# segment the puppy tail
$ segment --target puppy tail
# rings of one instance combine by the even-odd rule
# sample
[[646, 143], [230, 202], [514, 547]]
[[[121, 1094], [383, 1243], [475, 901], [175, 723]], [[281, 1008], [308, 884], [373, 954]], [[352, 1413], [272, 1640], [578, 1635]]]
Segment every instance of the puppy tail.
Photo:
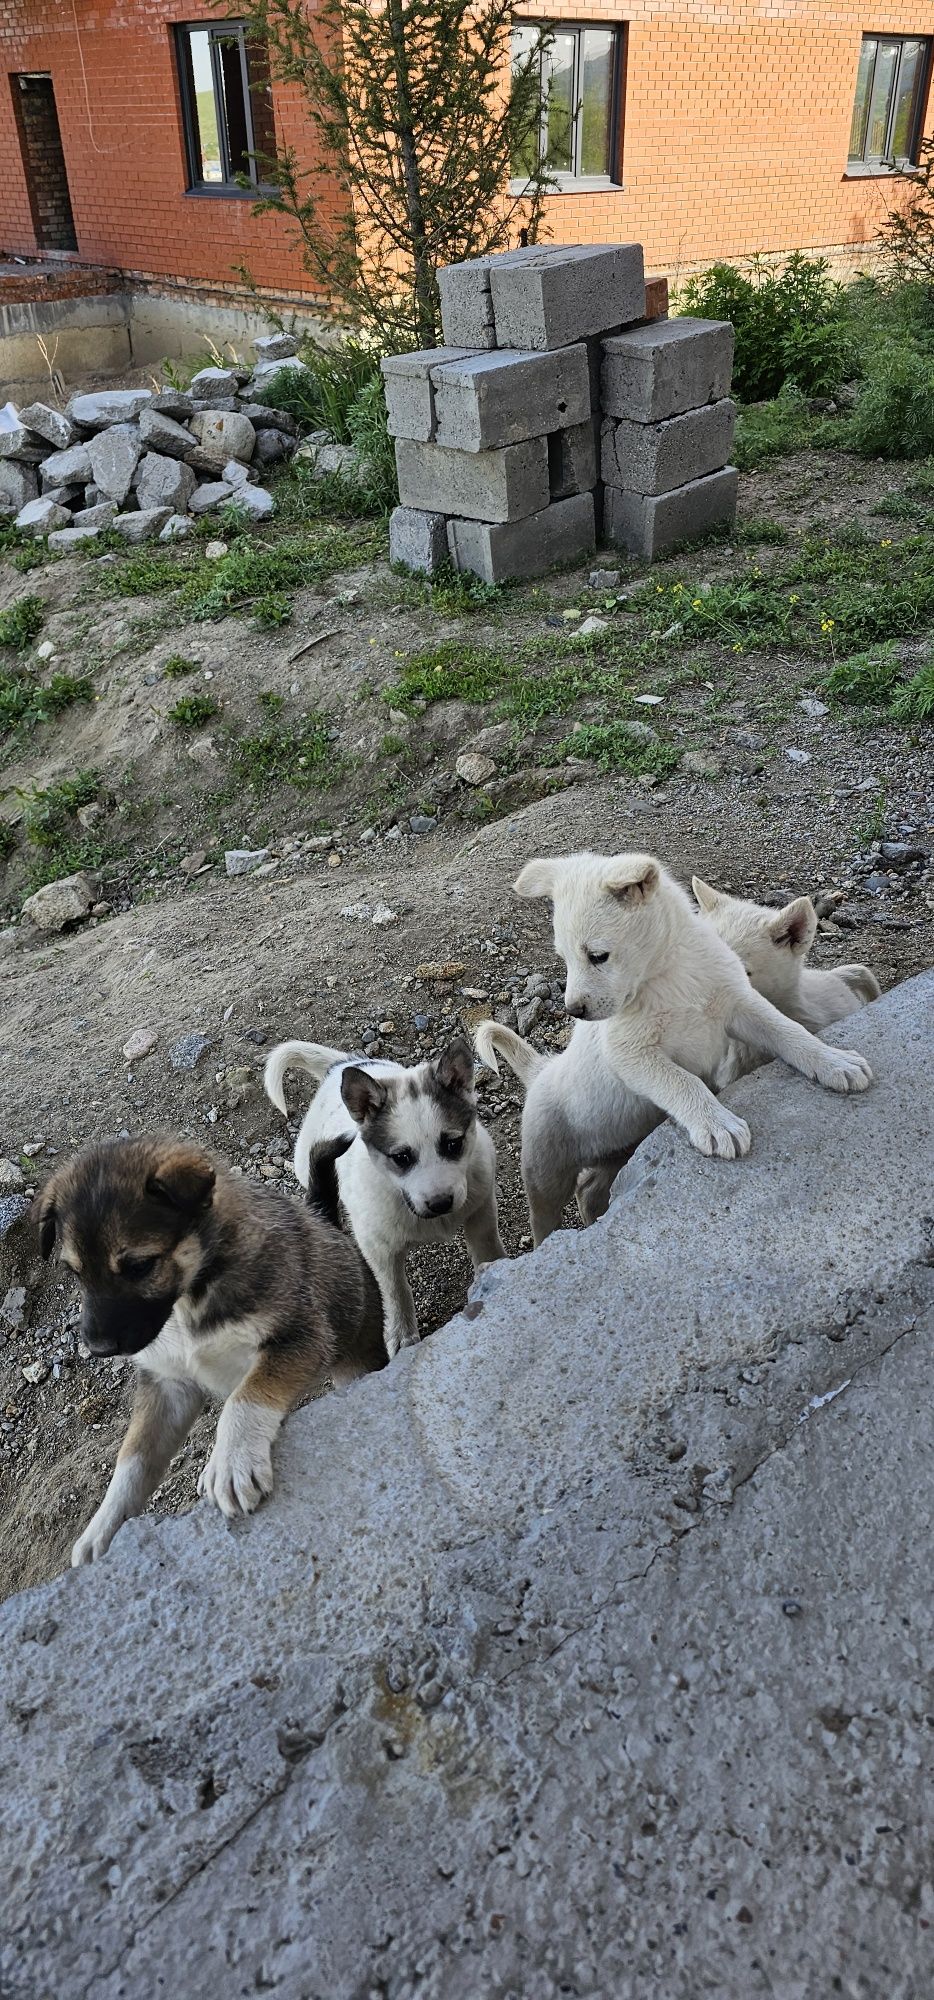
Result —
[[860, 964], [853, 964], [834, 968], [863, 1006], [881, 997], [881, 989], [876, 977], [868, 967]]
[[264, 1085], [267, 1095], [279, 1111], [286, 1115], [287, 1109], [283, 1085], [284, 1074], [290, 1070], [300, 1070], [310, 1075], [320, 1082], [334, 1065], [346, 1060], [346, 1053], [329, 1047], [295, 1040], [282, 1043], [273, 1048], [267, 1059], [264, 1072]]
[[306, 1194], [307, 1205], [325, 1222], [336, 1228], [341, 1228], [339, 1186], [336, 1163], [348, 1150], [357, 1134], [349, 1133], [324, 1142], [311, 1149], [309, 1157], [309, 1175]]
[[548, 1058], [540, 1053], [508, 1027], [490, 1020], [484, 1020], [477, 1026], [474, 1036], [475, 1044], [480, 1060], [493, 1071], [498, 1072], [497, 1054], [501, 1054], [526, 1090], [534, 1079], [547, 1064]]

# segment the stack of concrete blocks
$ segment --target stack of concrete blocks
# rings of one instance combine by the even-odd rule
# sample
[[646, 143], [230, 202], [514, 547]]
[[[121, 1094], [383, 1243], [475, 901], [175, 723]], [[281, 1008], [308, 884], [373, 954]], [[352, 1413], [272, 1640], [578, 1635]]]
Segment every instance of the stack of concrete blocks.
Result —
[[600, 366], [602, 337], [645, 319], [646, 295], [641, 245], [533, 247], [450, 267], [439, 274], [445, 347], [383, 360], [390, 430], [394, 436], [401, 505], [391, 520], [391, 556], [412, 568], [432, 572], [449, 556], [458, 570], [473, 572], [489, 582], [538, 575], [559, 563], [582, 558], [593, 551], [599, 529]]
[[[667, 283], [660, 279], [646, 284], [640, 244], [603, 246], [535, 246], [452, 266], [439, 272], [444, 347], [384, 359], [382, 364], [401, 503], [390, 520], [390, 557], [415, 570], [433, 573], [445, 560], [490, 582], [533, 576], [592, 553], [601, 533], [649, 557], [657, 552], [669, 520], [688, 520], [693, 503], [700, 525], [682, 527], [678, 539], [732, 513], [736, 475], [721, 473], [714, 489], [706, 475], [725, 464], [732, 434], [732, 407], [726, 398], [732, 357], [732, 329], [698, 321], [667, 322]], [[691, 421], [672, 433], [663, 424], [687, 412]], [[630, 358], [626, 341], [645, 340]], [[714, 398], [717, 416], [699, 407]], [[680, 507], [670, 489], [686, 489]], [[611, 487], [604, 519], [604, 482]], [[660, 493], [673, 503], [659, 511]], [[633, 387], [621, 389], [628, 368]]]
[[603, 342], [601, 468], [604, 485], [604, 535], [607, 540], [651, 561], [676, 544], [734, 519], [738, 476], [730, 461], [736, 411], [729, 397], [735, 333], [731, 324], [684, 317], [630, 329]]

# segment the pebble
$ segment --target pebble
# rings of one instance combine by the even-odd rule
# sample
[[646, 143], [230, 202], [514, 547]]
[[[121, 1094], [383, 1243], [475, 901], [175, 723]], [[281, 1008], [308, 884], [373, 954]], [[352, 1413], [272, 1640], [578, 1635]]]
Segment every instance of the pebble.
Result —
[[427, 834], [434, 830], [438, 824], [437, 815], [430, 815], [417, 813], [410, 816], [409, 824], [412, 832], [416, 834]]
[[653, 706], [662, 704], [664, 697], [658, 694], [649, 693], [635, 695], [633, 698], [634, 702], [644, 705]]
[[21, 1192], [25, 1185], [24, 1175], [17, 1163], [9, 1159], [0, 1159], [0, 1195], [13, 1194]]
[[169, 1050], [169, 1057], [172, 1068], [178, 1071], [193, 1071], [204, 1055], [213, 1045], [212, 1037], [197, 1031], [192, 1031], [178, 1040]]
[[417, 1032], [422, 1033], [426, 1032], [430, 1025], [430, 1017], [425, 1014], [415, 1014], [412, 1016], [413, 1024]]
[[209, 560], [221, 560], [228, 552], [228, 545], [220, 540], [212, 540], [206, 544], [204, 551], [205, 558]]
[[123, 1047], [122, 1053], [126, 1061], [131, 1063], [141, 1059], [150, 1053], [156, 1046], [158, 1039], [158, 1032], [145, 1028], [137, 1028], [131, 1035]]
[[39, 1384], [47, 1378], [50, 1372], [49, 1365], [41, 1360], [36, 1360], [23, 1366], [21, 1372], [25, 1381], [34, 1386]]
[[621, 572], [617, 569], [595, 569], [589, 574], [589, 588], [604, 590], [614, 590], [619, 586], [621, 579]]
[[190, 877], [200, 872], [207, 862], [207, 850], [197, 850], [183, 858], [179, 865], [181, 874]]
[[0, 1195], [0, 1238], [7, 1234], [13, 1227], [29, 1210], [31, 1205], [28, 1197], [23, 1194]]
[[385, 902], [379, 902], [374, 907], [372, 913], [372, 923], [378, 927], [385, 927], [396, 922], [399, 914], [393, 910]]
[[928, 858], [926, 850], [920, 847], [901, 842], [884, 841], [880, 845], [879, 851], [880, 857], [889, 868], [900, 869], [909, 867], [916, 863], [924, 863]]
[[269, 854], [269, 848], [265, 847], [257, 850], [238, 849], [225, 851], [225, 864], [227, 875], [231, 877], [241, 876], [251, 872], [265, 862]]
[[803, 697], [798, 704], [799, 710], [812, 719], [820, 719], [829, 712], [828, 705], [814, 697]]
[[494, 759], [481, 753], [467, 751], [458, 756], [455, 765], [455, 775], [465, 783], [473, 787], [479, 786], [495, 775], [496, 767]]
[[584, 619], [572, 637], [576, 640], [584, 639], [598, 635], [609, 629], [609, 621], [596, 615], [592, 615]]
[[44, 662], [47, 661], [54, 655], [55, 649], [53, 641], [46, 639], [36, 648], [36, 658]]
[[516, 1011], [516, 1020], [518, 1033], [522, 1036], [527, 1035], [541, 1019], [545, 1012], [545, 1005], [541, 997], [535, 996], [523, 1005], [519, 1005]]
[[9, 1288], [0, 1305], [0, 1319], [13, 1331], [20, 1331], [24, 1325], [25, 1313], [26, 1292], [23, 1286]]
[[786, 749], [784, 754], [787, 760], [797, 765], [805, 765], [811, 761], [810, 753], [799, 748], [793, 747]]

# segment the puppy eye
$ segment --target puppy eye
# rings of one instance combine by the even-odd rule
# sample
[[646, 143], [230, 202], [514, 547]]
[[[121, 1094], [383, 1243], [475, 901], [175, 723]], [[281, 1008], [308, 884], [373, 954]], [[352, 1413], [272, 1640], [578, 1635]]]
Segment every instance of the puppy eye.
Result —
[[596, 952], [588, 951], [587, 956], [590, 963], [594, 966], [599, 966], [606, 963], [610, 955], [608, 951], [600, 952]]
[[450, 1160], [458, 1160], [464, 1151], [465, 1139], [464, 1135], [454, 1135], [442, 1134], [438, 1143], [438, 1150], [441, 1157]]
[[121, 1268], [121, 1274], [126, 1278], [134, 1282], [145, 1279], [153, 1270], [159, 1259], [155, 1256], [125, 1260]]
[[407, 1172], [416, 1164], [417, 1154], [410, 1148], [400, 1148], [390, 1156], [393, 1164], [402, 1172]]

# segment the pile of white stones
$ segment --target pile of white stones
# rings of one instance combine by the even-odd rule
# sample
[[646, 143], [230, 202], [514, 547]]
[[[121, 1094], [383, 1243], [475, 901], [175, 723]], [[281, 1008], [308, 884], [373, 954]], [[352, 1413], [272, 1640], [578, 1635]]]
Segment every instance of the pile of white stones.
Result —
[[734, 516], [738, 475], [729, 463], [736, 411], [729, 398], [734, 331], [728, 322], [648, 317], [641, 245], [528, 247], [450, 267], [439, 273], [444, 347], [385, 358], [382, 365], [402, 503], [391, 519], [390, 555], [407, 567], [431, 573], [446, 560], [491, 582], [536, 575], [561, 562], [591, 553], [598, 535], [648, 559]]
[[109, 528], [133, 544], [155, 536], [166, 542], [189, 534], [195, 517], [212, 513], [233, 500], [249, 520], [260, 521], [275, 513], [274, 497], [259, 484], [265, 469], [289, 457], [297, 446], [296, 423], [289, 414], [257, 400], [280, 370], [304, 370], [293, 337], [276, 333], [253, 341], [258, 357], [253, 368], [209, 366], [195, 375], [188, 391], [111, 390], [73, 395], [62, 412], [38, 401], [19, 411], [10, 403], [0, 409], [0, 516], [13, 517], [18, 530], [48, 538], [49, 547], [66, 550], [91, 541]]

